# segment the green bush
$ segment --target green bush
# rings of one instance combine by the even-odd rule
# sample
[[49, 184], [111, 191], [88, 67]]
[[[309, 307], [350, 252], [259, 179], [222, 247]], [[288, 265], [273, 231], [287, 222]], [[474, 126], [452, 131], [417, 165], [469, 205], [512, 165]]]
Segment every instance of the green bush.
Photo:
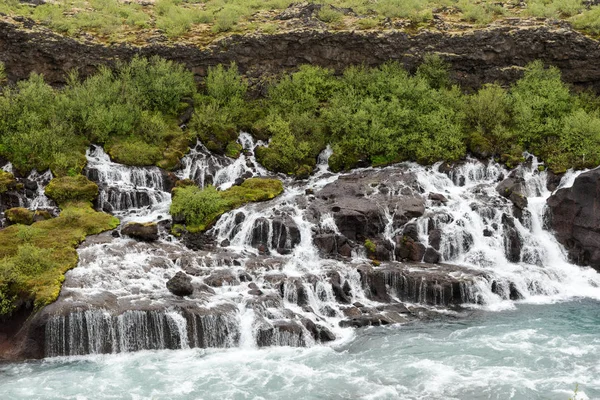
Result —
[[535, 154], [545, 158], [553, 144], [553, 139], [559, 136], [562, 125], [562, 118], [571, 113], [576, 103], [567, 86], [562, 82], [560, 71], [554, 67], [545, 69], [541, 62], [537, 61], [527, 66], [524, 76], [512, 87], [511, 92], [513, 103], [513, 118], [518, 139], [524, 148]]
[[16, 181], [13, 175], [13, 174], [0, 170], [0, 194], [4, 193], [15, 188], [16, 186]]
[[187, 230], [193, 232], [202, 231], [211, 226], [218, 217], [229, 210], [239, 207], [249, 202], [263, 201], [271, 199], [283, 192], [283, 186], [280, 180], [273, 179], [250, 178], [241, 185], [232, 187], [224, 191], [218, 191], [212, 186], [201, 189], [194, 185], [187, 185], [176, 187], [173, 191], [173, 199], [170, 210], [175, 219], [185, 222]]
[[511, 152], [510, 149], [514, 142], [513, 133], [511, 125], [512, 119], [511, 113], [512, 109], [511, 99], [508, 92], [497, 84], [485, 85], [476, 93], [468, 97], [466, 104], [466, 109], [465, 114], [470, 132], [469, 145], [469, 150], [474, 154], [483, 157], [489, 157], [495, 155], [500, 155]]
[[187, 226], [203, 226], [221, 212], [225, 204], [219, 193], [213, 186], [209, 186], [203, 189], [201, 189], [196, 186], [186, 186], [184, 187], [178, 187], [173, 190], [173, 200], [170, 209], [171, 214], [177, 217], [177, 219], [184, 220]]
[[[89, 142], [105, 145], [127, 142], [115, 150], [121, 161], [139, 164], [137, 150], [141, 150], [145, 163], [150, 159], [155, 163], [165, 164], [163, 152], [170, 146], [173, 138], [182, 135], [175, 120], [185, 101], [190, 102], [196, 91], [192, 73], [181, 65], [155, 57], [150, 59], [135, 57], [130, 63], [119, 63], [115, 71], [100, 66], [98, 73], [82, 81], [75, 72], [70, 74], [66, 87], [61, 90], [55, 90], [45, 83], [42, 77], [34, 74], [27, 80], [19, 82], [15, 87], [6, 88], [0, 96], [0, 155], [7, 157], [23, 174], [32, 169], [45, 170], [49, 168], [58, 176], [79, 174], [86, 162], [85, 151]], [[170, 159], [166, 164], [177, 165]]]
[[449, 70], [450, 66], [437, 54], [427, 54], [424, 58], [423, 62], [418, 66], [416, 76], [425, 79], [432, 88], [435, 89], [447, 88], [451, 86], [450, 83]]
[[323, 6], [319, 11], [317, 15], [319, 19], [320, 20], [327, 23], [334, 23], [339, 21], [343, 18], [343, 14], [329, 6]]
[[228, 147], [234, 146], [241, 129], [248, 128], [251, 124], [250, 120], [253, 109], [251, 103], [245, 100], [247, 89], [247, 84], [237, 70], [237, 66], [233, 63], [227, 69], [221, 65], [213, 68], [209, 68], [206, 80], [206, 96], [196, 96], [196, 108], [190, 123], [190, 129], [205, 145], [208, 149], [223, 155]]
[[600, 35], [600, 5], [596, 5], [591, 7], [580, 15], [576, 16], [571, 19], [573, 26], [577, 29], [583, 30], [591, 33], [595, 35]]

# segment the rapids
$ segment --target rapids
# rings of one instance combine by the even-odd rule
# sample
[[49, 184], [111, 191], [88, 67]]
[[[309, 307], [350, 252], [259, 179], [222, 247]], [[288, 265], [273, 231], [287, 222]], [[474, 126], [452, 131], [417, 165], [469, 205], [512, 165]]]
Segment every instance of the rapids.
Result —
[[[101, 188], [95, 207], [118, 216], [122, 222], [158, 222], [161, 236], [155, 243], [139, 242], [115, 232], [90, 237], [79, 249], [79, 265], [68, 272], [58, 301], [42, 311], [45, 361], [0, 366], [0, 385], [11, 398], [95, 398], [116, 398], [125, 391], [133, 398], [284, 398], [306, 394], [306, 398], [566, 398], [578, 382], [589, 398], [600, 398], [600, 337], [597, 333], [600, 277], [594, 270], [573, 265], [546, 225], [547, 176], [534, 157], [512, 172], [498, 164], [470, 159], [453, 166], [405, 163], [378, 169], [367, 168], [334, 175], [326, 168], [331, 149], [322, 152], [316, 170], [308, 180], [296, 181], [282, 175], [284, 194], [267, 202], [249, 204], [224, 214], [202, 239], [170, 235], [170, 190], [178, 179], [191, 179], [202, 187], [212, 184], [222, 191], [250, 177], [274, 177], [255, 160], [253, 138], [243, 132], [238, 140], [245, 150], [237, 160], [212, 154], [200, 142], [182, 159], [181, 168], [172, 174], [155, 167], [130, 167], [114, 163], [99, 146], [88, 149], [86, 175]], [[34, 173], [28, 179], [37, 183], [19, 200], [21, 207], [53, 207], [42, 192], [52, 175]], [[511, 176], [523, 180], [525, 206], [518, 208], [497, 192], [496, 185]], [[403, 251], [408, 236], [439, 258], [439, 264], [408, 262]], [[195, 294], [181, 298], [170, 293], [165, 284], [179, 271], [192, 278]], [[356, 216], [351, 207], [369, 207], [375, 218], [367, 218], [363, 227], [344, 227], [344, 218]], [[370, 261], [363, 236], [375, 239], [382, 265]], [[558, 187], [570, 187], [579, 172], [568, 171]], [[63, 376], [74, 385], [56, 394]], [[374, 225], [378, 231], [359, 235], [352, 228], [367, 230]], [[351, 195], [338, 192], [352, 185]], [[21, 376], [35, 384], [26, 386]]]

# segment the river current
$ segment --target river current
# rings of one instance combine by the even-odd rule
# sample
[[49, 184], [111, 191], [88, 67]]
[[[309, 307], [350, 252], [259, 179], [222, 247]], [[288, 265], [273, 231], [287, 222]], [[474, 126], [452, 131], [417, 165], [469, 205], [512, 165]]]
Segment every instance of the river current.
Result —
[[[270, 202], [248, 205], [222, 216], [210, 232], [217, 240], [220, 259], [204, 253], [186, 270], [182, 262], [196, 255], [163, 230], [157, 244], [136, 243], [132, 238], [106, 236], [81, 247], [79, 267], [68, 272], [59, 303], [68, 305], [76, 301], [89, 306], [53, 316], [46, 326], [46, 357], [39, 361], [0, 364], [0, 399], [541, 399], [600, 399], [600, 274], [568, 263], [565, 251], [544, 227], [546, 200], [551, 194], [536, 159], [512, 173], [498, 164], [469, 160], [446, 174], [438, 166], [405, 165], [332, 175], [327, 169], [328, 150], [322, 156], [313, 177], [304, 182], [285, 180], [286, 192]], [[393, 196], [444, 194], [445, 202], [427, 200], [425, 214], [411, 220], [420, 241], [431, 247], [431, 230], [443, 231], [438, 247], [441, 261], [466, 269], [445, 271], [453, 279], [464, 279], [460, 286], [461, 312], [420, 277], [432, 265], [414, 264], [405, 271], [417, 274], [422, 286], [412, 298], [394, 286], [403, 283], [386, 275], [387, 302], [401, 300], [410, 308], [426, 307], [433, 313], [425, 320], [355, 329], [340, 324], [352, 303], [374, 308], [382, 305], [357, 272], [357, 266], [370, 262], [359, 242], [349, 258], [326, 258], [315, 244], [317, 235], [341, 235], [335, 219], [329, 212], [311, 220], [306, 212], [319, 202], [318, 193], [341, 179], [349, 183], [364, 176], [396, 176], [363, 196], [382, 205], [385, 223], [378, 239], [390, 245], [393, 263], [397, 238], [405, 234], [405, 224], [395, 225], [398, 210], [388, 207]], [[124, 222], [165, 221], [171, 201], [163, 172], [155, 168], [133, 168], [113, 163], [99, 147], [89, 149], [87, 176], [101, 185], [97, 208], [115, 214]], [[237, 160], [214, 156], [199, 144], [184, 160], [176, 176], [224, 189], [249, 176], [271, 176], [254, 158], [252, 137], [243, 133], [239, 138], [247, 153]], [[183, 306], [166, 290], [165, 282], [180, 270], [196, 271], [193, 283], [213, 285], [211, 298], [189, 298]], [[521, 177], [528, 202], [521, 216], [515, 215], [513, 205], [497, 193], [496, 184], [515, 172]], [[276, 256], [277, 264], [252, 270], [251, 266], [261, 254], [253, 240], [265, 225], [264, 251]], [[333, 342], [317, 343], [306, 334], [310, 321], [330, 330]], [[209, 284], [213, 271], [249, 277], [231, 284]], [[346, 286], [347, 305], [342, 305], [330, 285], [332, 270]], [[271, 302], [258, 307], [247, 279], [259, 284]], [[49, 175], [22, 205], [47, 204], [42, 189]], [[277, 221], [285, 221], [287, 240], [273, 239]], [[578, 173], [569, 172], [562, 180], [559, 187], [570, 187]], [[506, 239], [510, 234], [520, 242], [516, 257]], [[114, 309], [105, 308], [106, 292], [120, 305]], [[273, 276], [284, 280], [279, 293], [272, 281]], [[196, 317], [188, 310], [204, 310]]]
[[291, 347], [169, 350], [105, 355], [62, 357], [24, 363], [0, 365], [0, 386], [3, 399], [328, 399], [545, 399], [566, 400], [573, 397], [575, 388], [579, 386], [578, 399], [600, 399], [600, 301], [582, 299], [548, 304], [518, 303], [514, 309], [494, 312], [474, 311], [469, 318], [364, 329], [331, 345], [300, 348]]

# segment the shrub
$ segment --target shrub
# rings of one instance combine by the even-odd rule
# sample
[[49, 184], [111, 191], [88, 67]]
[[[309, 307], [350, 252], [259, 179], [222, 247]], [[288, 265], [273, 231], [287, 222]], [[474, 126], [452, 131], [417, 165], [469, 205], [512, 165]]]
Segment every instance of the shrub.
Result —
[[224, 154], [228, 146], [233, 146], [241, 129], [250, 125], [249, 116], [252, 112], [252, 106], [244, 100], [247, 89], [247, 84], [240, 75], [235, 64], [231, 64], [227, 69], [221, 65], [209, 69], [206, 81], [206, 96], [198, 96], [196, 100], [197, 106], [190, 123], [190, 128], [193, 133], [198, 136], [209, 150]]
[[449, 68], [449, 64], [444, 61], [438, 54], [427, 54], [424, 58], [423, 62], [417, 69], [417, 76], [426, 80], [431, 87], [435, 89], [446, 88], [450, 86]]
[[200, 189], [195, 186], [186, 186], [173, 189], [173, 199], [170, 210], [171, 214], [184, 221], [189, 226], [200, 226], [204, 227], [221, 212], [225, 204], [219, 193], [213, 186], [208, 186], [204, 189]]
[[513, 143], [513, 133], [511, 129], [511, 116], [512, 106], [510, 97], [506, 90], [496, 84], [489, 84], [482, 87], [476, 94], [469, 96], [466, 102], [466, 109], [465, 113], [470, 133], [469, 148], [472, 153], [484, 157], [506, 153]]
[[280, 180], [272, 179], [252, 178], [245, 181], [239, 186], [234, 186], [224, 191], [218, 191], [212, 186], [201, 189], [196, 186], [188, 185], [177, 187], [173, 190], [173, 201], [171, 205], [170, 212], [176, 220], [184, 221], [188, 231], [202, 231], [211, 226], [218, 217], [229, 210], [239, 207], [249, 202], [263, 201], [271, 199], [283, 192], [283, 186]]
[[561, 80], [561, 73], [556, 67], [545, 68], [539, 60], [526, 66], [524, 77], [515, 83], [511, 90], [514, 107], [513, 111], [515, 127], [519, 140], [524, 147], [535, 154], [545, 157], [547, 150], [549, 140], [558, 136], [561, 129], [561, 119], [570, 113], [575, 103], [567, 87]]
[[227, 68], [220, 64], [218, 66], [209, 68], [205, 84], [207, 95], [216, 100], [217, 103], [220, 107], [238, 99], [243, 99], [247, 91], [247, 84], [240, 74], [235, 63], [233, 63]]
[[363, 18], [357, 21], [360, 28], [366, 30], [375, 28], [379, 25], [380, 21], [378, 19], [374, 18]]
[[98, 194], [98, 186], [82, 175], [72, 177], [68, 176], [52, 179], [46, 187], [45, 192], [47, 196], [55, 201], [63, 208], [68, 202], [93, 202]]
[[[18, 83], [16, 87], [6, 89], [0, 97], [0, 154], [10, 159], [18, 170], [25, 173], [32, 169], [44, 170], [50, 168], [58, 176], [79, 174], [86, 163], [85, 150], [90, 141], [100, 144], [118, 144], [127, 140], [127, 145], [116, 147], [120, 160], [139, 164], [137, 157], [125, 153], [129, 151], [142, 150], [145, 164], [149, 158], [154, 164], [163, 161], [163, 151], [170, 146], [169, 142], [179, 130], [176, 119], [184, 100], [190, 101], [195, 92], [195, 83], [192, 74], [181, 65], [154, 57], [150, 59], [136, 57], [129, 63], [119, 63], [115, 71], [100, 66], [98, 73], [81, 82], [76, 73], [71, 73], [66, 86], [62, 91], [55, 90], [46, 84], [41, 76], [33, 74], [29, 79]], [[170, 159], [168, 164], [173, 165], [177, 164]]]
[[600, 165], [600, 118], [596, 115], [590, 114], [583, 110], [578, 110], [564, 118], [564, 124], [561, 131], [556, 145], [550, 150], [546, 160], [549, 167], [556, 172], [562, 172], [569, 168], [573, 167], [577, 169], [589, 168], [593, 168]]
[[580, 29], [591, 33], [595, 35], [600, 35], [600, 5], [595, 5], [586, 10], [580, 15], [576, 16], [571, 19], [573, 25], [576, 29]]
[[342, 19], [343, 15], [342, 13], [329, 6], [322, 6], [317, 15], [318, 19], [324, 22], [329, 23], [334, 23], [339, 21]]
[[30, 209], [19, 207], [15, 207], [17, 208], [12, 208], [5, 211], [5, 215], [8, 221], [12, 224], [16, 224], [31, 225], [34, 221], [34, 211], [28, 210]]

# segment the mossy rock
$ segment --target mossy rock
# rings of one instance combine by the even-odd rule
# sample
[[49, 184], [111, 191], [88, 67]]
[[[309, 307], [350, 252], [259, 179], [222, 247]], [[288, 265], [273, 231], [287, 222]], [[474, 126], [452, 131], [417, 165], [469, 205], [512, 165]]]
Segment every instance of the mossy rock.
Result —
[[[212, 186], [201, 189], [194, 185], [176, 187], [173, 191], [173, 200], [170, 211], [176, 223], [184, 222], [187, 232], [200, 232], [205, 230], [209, 227], [224, 213], [250, 202], [269, 201], [283, 192], [283, 185], [281, 181], [276, 179], [250, 178], [238, 186], [234, 186], [224, 191], [218, 191]], [[172, 228], [172, 234], [181, 234], [181, 228], [178, 224]]]
[[301, 165], [298, 169], [297, 168], [294, 175], [299, 179], [304, 179], [308, 178], [314, 169], [315, 168], [305, 164]]
[[119, 219], [108, 214], [94, 211], [88, 201], [81, 203], [68, 203], [58, 217], [47, 220], [34, 222], [29, 226], [18, 224], [0, 230], [0, 299], [3, 303], [0, 312], [0, 316], [8, 314], [23, 300], [33, 300], [36, 310], [56, 300], [59, 294], [66, 271], [76, 266], [78, 259], [76, 248], [87, 236], [116, 228], [119, 224]]
[[34, 211], [25, 208], [19, 207], [15, 207], [17, 208], [12, 208], [5, 211], [5, 215], [7, 219], [10, 224], [16, 224], [31, 225], [34, 221]]
[[365, 247], [369, 254], [374, 254], [376, 250], [376, 246], [374, 242], [369, 239], [367, 239], [364, 244]]
[[45, 194], [50, 198], [57, 202], [61, 207], [68, 202], [93, 202], [98, 195], [98, 188], [97, 184], [91, 181], [86, 177], [82, 175], [72, 177], [68, 176], [52, 179], [45, 189]]
[[181, 158], [189, 151], [190, 139], [189, 135], [183, 132], [176, 133], [167, 138], [166, 147], [163, 151], [162, 155], [162, 159], [157, 162], [156, 165], [161, 168], [168, 170], [173, 170], [179, 168], [181, 165]]
[[11, 190], [15, 189], [17, 184], [13, 174], [0, 170], [0, 193], [4, 193]]
[[240, 143], [234, 142], [229, 142], [225, 150], [225, 155], [232, 158], [238, 158], [242, 152], [243, 148]]
[[161, 161], [163, 154], [161, 147], [157, 145], [147, 143], [138, 138], [128, 138], [126, 139], [122, 139], [114, 140], [105, 146], [105, 149], [113, 161], [122, 164], [134, 166], [152, 166]]
[[5, 211], [5, 215], [7, 219], [10, 224], [14, 224], [31, 225], [32, 223], [47, 220], [53, 218], [49, 211], [43, 210], [39, 210], [33, 211], [26, 208], [16, 207], [17, 208], [12, 208]]

